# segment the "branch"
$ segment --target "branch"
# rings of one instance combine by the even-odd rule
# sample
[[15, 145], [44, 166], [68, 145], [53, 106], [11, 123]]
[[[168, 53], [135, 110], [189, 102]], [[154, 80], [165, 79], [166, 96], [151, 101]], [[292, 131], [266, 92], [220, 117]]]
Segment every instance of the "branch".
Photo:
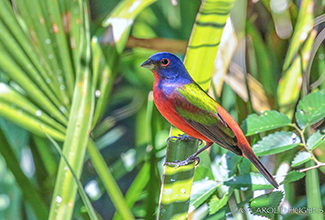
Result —
[[302, 169], [299, 170], [299, 172], [306, 172], [310, 170], [315, 169], [320, 167], [325, 166], [325, 163], [320, 163], [314, 166]]
[[132, 47], [130, 48], [139, 47], [160, 51], [162, 51], [174, 53], [185, 53], [186, 51], [187, 46], [188, 42], [183, 40], [168, 39], [162, 38], [141, 39], [130, 36], [127, 41], [126, 46], [127, 47]]
[[314, 155], [312, 151], [307, 147], [305, 139], [304, 134], [305, 129], [301, 130], [296, 124], [294, 126], [295, 128], [299, 133], [300, 134], [303, 145], [303, 146], [305, 149], [305, 150], [309, 152], [312, 158], [317, 165], [315, 166], [321, 165], [322, 163], [318, 161], [316, 157]]

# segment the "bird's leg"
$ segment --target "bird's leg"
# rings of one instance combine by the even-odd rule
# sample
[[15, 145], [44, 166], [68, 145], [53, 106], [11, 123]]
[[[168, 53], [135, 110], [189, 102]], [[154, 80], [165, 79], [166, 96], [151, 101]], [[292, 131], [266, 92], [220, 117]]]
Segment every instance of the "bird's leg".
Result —
[[190, 156], [184, 160], [183, 161], [167, 162], [166, 161], [165, 165], [174, 165], [175, 167], [184, 166], [189, 164], [193, 162], [197, 162], [196, 165], [198, 165], [200, 161], [199, 157], [196, 156], [198, 155], [202, 152], [210, 147], [213, 143], [214, 142], [207, 142], [206, 145], [195, 153]]

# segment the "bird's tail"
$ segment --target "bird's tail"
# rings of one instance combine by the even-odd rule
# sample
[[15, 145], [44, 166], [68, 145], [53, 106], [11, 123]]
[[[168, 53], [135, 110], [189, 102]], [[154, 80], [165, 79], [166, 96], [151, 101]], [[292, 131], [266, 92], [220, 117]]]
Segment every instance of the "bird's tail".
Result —
[[[260, 161], [254, 153], [249, 144], [245, 136], [240, 128], [233, 118], [230, 116], [228, 112], [219, 105], [217, 109], [219, 116], [222, 115], [221, 119], [228, 119], [225, 121], [223, 120], [231, 129], [234, 133], [237, 139], [237, 144], [238, 148], [242, 151], [243, 155], [244, 156], [251, 161], [254, 165], [269, 182], [276, 188], [280, 187], [273, 177], [265, 167]], [[234, 151], [230, 149], [232, 151], [237, 154], [238, 151]], [[228, 150], [230, 148], [224, 147]]]
[[[267, 169], [261, 162], [253, 152], [250, 148], [248, 151], [249, 152], [243, 152], [245, 157], [250, 160], [253, 164], [260, 172], [274, 187], [278, 189], [279, 185], [278, 184], [271, 174], [269, 172]], [[247, 151], [246, 149], [245, 151]]]

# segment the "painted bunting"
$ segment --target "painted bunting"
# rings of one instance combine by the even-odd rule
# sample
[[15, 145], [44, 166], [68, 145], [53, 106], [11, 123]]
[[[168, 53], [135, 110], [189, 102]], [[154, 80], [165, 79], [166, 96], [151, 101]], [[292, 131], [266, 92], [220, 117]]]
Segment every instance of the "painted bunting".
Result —
[[201, 149], [183, 161], [174, 163], [177, 166], [185, 165], [196, 160], [197, 155], [215, 143], [240, 156], [244, 156], [249, 159], [266, 179], [276, 188], [279, 186], [273, 177], [256, 156], [252, 150], [247, 140], [239, 126], [226, 110], [222, 107], [201, 88], [191, 77], [180, 59], [176, 56], [170, 53], [165, 52], [161, 52], [153, 55], [140, 66], [149, 69], [153, 72], [155, 80], [153, 88], [154, 97], [154, 101], [161, 114], [173, 125], [191, 137], [205, 141], [206, 145]]

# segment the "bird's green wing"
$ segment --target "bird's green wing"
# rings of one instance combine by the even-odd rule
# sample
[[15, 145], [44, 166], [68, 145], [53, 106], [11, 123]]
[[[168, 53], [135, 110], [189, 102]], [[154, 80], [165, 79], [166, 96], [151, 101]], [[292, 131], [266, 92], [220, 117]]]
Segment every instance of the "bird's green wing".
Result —
[[191, 83], [183, 86], [182, 88], [177, 89], [179, 94], [175, 96], [176, 105], [175, 106], [177, 113], [191, 126], [204, 136], [221, 146], [233, 152], [238, 155], [242, 155], [241, 150], [237, 146], [237, 140], [232, 130], [228, 126], [224, 119], [218, 114], [217, 108], [219, 104], [217, 103], [195, 83]]

